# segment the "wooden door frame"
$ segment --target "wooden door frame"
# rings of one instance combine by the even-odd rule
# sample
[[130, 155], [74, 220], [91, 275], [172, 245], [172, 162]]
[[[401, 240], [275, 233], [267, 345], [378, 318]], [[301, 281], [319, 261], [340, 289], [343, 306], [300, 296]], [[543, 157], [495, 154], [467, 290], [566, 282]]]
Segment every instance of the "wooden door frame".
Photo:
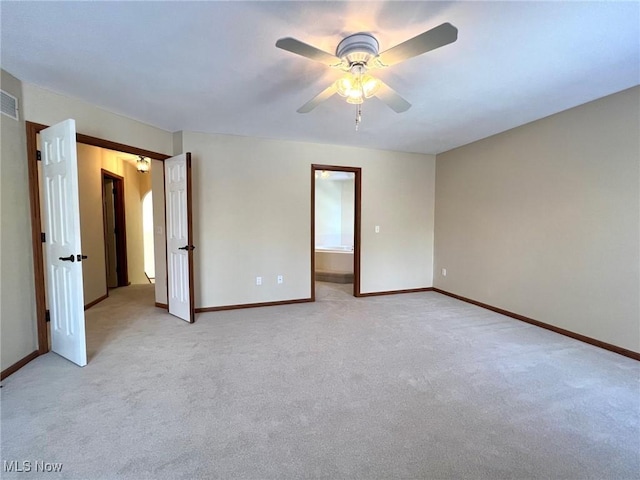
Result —
[[[189, 323], [195, 323], [195, 297], [194, 274], [194, 255], [193, 248], [195, 248], [193, 244], [193, 227], [192, 190], [192, 166], [191, 153], [186, 151], [186, 185], [187, 207], [187, 243], [190, 248], [187, 250], [189, 274], [189, 290], [190, 302], [189, 306], [190, 310]], [[165, 185], [165, 211], [166, 209], [166, 183]], [[167, 294], [167, 303], [169, 303], [169, 297]], [[168, 272], [168, 264], [167, 266], [167, 274]], [[168, 279], [167, 281], [167, 289], [168, 287]], [[165, 254], [167, 249], [165, 247]]]
[[[38, 339], [38, 354], [41, 355], [49, 352], [46, 319], [46, 310], [43, 257], [41, 235], [41, 211], [37, 159], [37, 134], [42, 130], [49, 127], [46, 125], [26, 121], [26, 137], [29, 192], [31, 211], [32, 245], [34, 268], [37, 331]], [[156, 160], [163, 161], [171, 156], [107, 140], [77, 133], [76, 142], [98, 147], [151, 158]]]
[[312, 164], [311, 167], [311, 259], [311, 301], [315, 301], [315, 199], [316, 193], [315, 191], [316, 171], [334, 171], [355, 173], [354, 186], [354, 263], [353, 267], [354, 271], [353, 296], [358, 297], [362, 296], [360, 282], [361, 258], [361, 168], [331, 165], [326, 165]]
[[[116, 234], [116, 255], [117, 287], [127, 286], [130, 284], [128, 277], [128, 262], [126, 236], [126, 215], [124, 190], [125, 186], [123, 177], [104, 169], [101, 169], [102, 186], [103, 194], [103, 218], [106, 214], [104, 207], [104, 180], [108, 178], [114, 182], [115, 195], [114, 196], [114, 210]], [[107, 234], [105, 227], [105, 248], [106, 250]]]

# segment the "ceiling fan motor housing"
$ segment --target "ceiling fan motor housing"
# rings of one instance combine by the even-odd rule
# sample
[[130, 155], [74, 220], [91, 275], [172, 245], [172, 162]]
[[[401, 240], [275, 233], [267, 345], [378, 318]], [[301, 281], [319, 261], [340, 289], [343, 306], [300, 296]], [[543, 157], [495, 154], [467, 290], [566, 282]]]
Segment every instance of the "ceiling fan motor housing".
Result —
[[379, 44], [375, 37], [367, 33], [356, 33], [345, 38], [339, 43], [335, 53], [337, 57], [348, 62], [350, 66], [356, 64], [366, 64], [370, 59], [378, 56]]

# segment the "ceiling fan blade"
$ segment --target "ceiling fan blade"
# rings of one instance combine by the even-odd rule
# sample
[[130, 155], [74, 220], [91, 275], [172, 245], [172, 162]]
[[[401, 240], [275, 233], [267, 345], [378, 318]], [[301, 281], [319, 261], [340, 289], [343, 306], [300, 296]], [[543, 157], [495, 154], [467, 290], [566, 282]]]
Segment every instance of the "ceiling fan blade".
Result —
[[298, 113], [308, 113], [316, 107], [321, 103], [329, 98], [338, 92], [334, 82], [330, 86], [321, 92], [297, 110]]
[[458, 29], [449, 23], [444, 23], [436, 27], [406, 41], [381, 53], [375, 58], [373, 66], [379, 68], [393, 65], [422, 54], [454, 42], [457, 40]]
[[337, 67], [342, 65], [342, 61], [336, 56], [326, 52], [293, 38], [288, 37], [277, 40], [276, 47], [305, 57], [332, 67]]
[[412, 105], [402, 97], [394, 90], [383, 82], [380, 80], [380, 86], [378, 90], [375, 95], [378, 98], [386, 104], [393, 110], [397, 113], [401, 113], [407, 111]]

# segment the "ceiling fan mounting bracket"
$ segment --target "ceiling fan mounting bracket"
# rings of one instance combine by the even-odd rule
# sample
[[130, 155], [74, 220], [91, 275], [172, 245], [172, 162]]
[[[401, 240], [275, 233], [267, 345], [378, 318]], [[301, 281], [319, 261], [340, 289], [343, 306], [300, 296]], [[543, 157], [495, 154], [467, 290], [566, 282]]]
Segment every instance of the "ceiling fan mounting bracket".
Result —
[[375, 37], [367, 33], [357, 33], [344, 38], [338, 45], [336, 51], [336, 56], [350, 65], [357, 64], [365, 65], [369, 60], [378, 56], [379, 44]]

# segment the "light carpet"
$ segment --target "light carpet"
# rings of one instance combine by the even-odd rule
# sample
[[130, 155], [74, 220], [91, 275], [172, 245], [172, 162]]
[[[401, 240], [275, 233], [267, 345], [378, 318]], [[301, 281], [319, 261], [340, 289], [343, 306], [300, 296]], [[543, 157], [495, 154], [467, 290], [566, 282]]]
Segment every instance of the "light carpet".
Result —
[[318, 302], [201, 314], [191, 326], [153, 306], [153, 285], [130, 286], [112, 291], [110, 298], [87, 311], [89, 364], [81, 369], [53, 353], [41, 356], [4, 381], [1, 391], [1, 461], [62, 462], [62, 473], [3, 473], [1, 478], [146, 479], [287, 479], [291, 478], [362, 479], [629, 479], [640, 477], [640, 363], [434, 292], [360, 298], [350, 297], [350, 285], [318, 284]]

